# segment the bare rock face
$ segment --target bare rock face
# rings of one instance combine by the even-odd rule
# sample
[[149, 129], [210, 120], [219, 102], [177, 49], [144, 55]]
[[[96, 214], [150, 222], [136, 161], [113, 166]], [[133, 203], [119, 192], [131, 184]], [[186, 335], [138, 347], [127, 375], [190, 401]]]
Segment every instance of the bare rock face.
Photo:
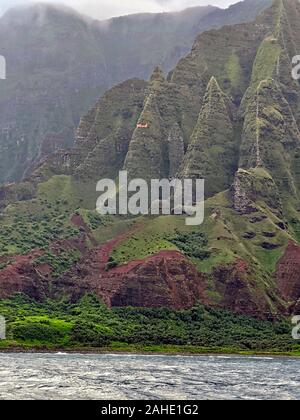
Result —
[[[42, 300], [49, 294], [49, 286], [48, 282], [42, 274], [43, 273], [37, 271], [32, 263], [33, 259], [41, 255], [37, 252], [34, 252], [26, 256], [15, 257], [15, 260], [5, 268], [0, 271], [0, 299], [5, 299], [16, 293], [23, 293], [37, 300]], [[43, 267], [44, 271], [45, 267]]]
[[108, 306], [161, 307], [167, 307], [175, 309], [181, 309], [190, 308], [198, 302], [206, 303], [204, 278], [187, 258], [178, 252], [170, 251], [163, 251], [153, 256], [140, 261], [134, 261], [126, 265], [107, 270], [106, 264], [109, 254], [108, 250], [111, 244], [109, 244], [90, 255], [89, 261], [79, 266], [72, 272], [57, 280], [57, 291], [61, 290], [63, 284], [64, 293], [70, 296], [72, 300], [76, 300], [88, 292], [95, 292]]
[[256, 211], [256, 210], [253, 204], [252, 187], [251, 177], [249, 173], [245, 170], [239, 169], [236, 174], [233, 187], [234, 201], [234, 209], [242, 214], [248, 214]]
[[[143, 262], [139, 263], [129, 271], [124, 277], [120, 286], [110, 302], [112, 306], [169, 307], [175, 309], [184, 309], [192, 307], [198, 301], [205, 303], [205, 298], [204, 294], [205, 284], [203, 277], [197, 272], [195, 268], [184, 256], [177, 252], [161, 252]], [[116, 278], [112, 273], [114, 281], [118, 280], [118, 273]]]
[[[53, 297], [52, 290], [52, 283], [56, 277], [54, 270], [50, 263], [42, 258], [45, 254], [45, 250], [41, 249], [35, 249], [25, 255], [5, 256], [0, 257], [0, 299], [6, 299], [17, 293], [22, 293], [38, 301]], [[61, 240], [51, 243], [48, 249], [53, 255], [59, 256], [61, 252], [79, 252], [82, 256], [86, 255], [89, 250], [88, 244], [93, 243], [93, 239], [88, 233], [69, 240]], [[83, 220], [78, 216], [73, 216], [73, 223], [79, 226], [84, 226]]]
[[276, 276], [279, 289], [283, 297], [287, 300], [293, 302], [297, 302], [300, 298], [300, 246], [291, 241], [288, 246], [283, 257], [278, 261]]
[[274, 212], [278, 217], [282, 217], [283, 211], [282, 203], [278, 189], [273, 179], [267, 171], [264, 168], [259, 167], [248, 170], [240, 169], [236, 173], [233, 187], [233, 198], [235, 210], [244, 215], [246, 214], [250, 214], [257, 211], [256, 203], [260, 200], [264, 201]]

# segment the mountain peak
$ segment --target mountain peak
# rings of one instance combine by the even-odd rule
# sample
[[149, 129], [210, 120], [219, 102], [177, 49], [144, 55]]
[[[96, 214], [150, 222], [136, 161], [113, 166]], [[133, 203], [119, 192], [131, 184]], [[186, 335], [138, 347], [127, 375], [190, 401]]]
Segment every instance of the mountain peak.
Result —
[[212, 76], [208, 84], [207, 89], [207, 90], [211, 92], [216, 91], [221, 91], [220, 85], [219, 84], [216, 78], [214, 77], [216, 76]]
[[181, 174], [183, 178], [205, 178], [206, 182], [206, 195], [211, 196], [222, 190], [228, 189], [232, 182], [231, 171], [237, 164], [234, 157], [236, 145], [235, 144], [233, 127], [228, 99], [218, 84], [217, 79], [213, 76], [209, 81], [203, 101], [203, 105], [201, 110], [191, 138], [189, 147], [182, 166]]
[[165, 80], [164, 74], [160, 67], [158, 66], [156, 66], [151, 76], [150, 81], [151, 82], [156, 82], [156, 81], [160, 82], [164, 82]]
[[29, 3], [31, 4], [21, 5], [17, 6], [10, 9], [5, 13], [1, 19], [1, 22], [5, 24], [6, 23], [10, 25], [14, 24], [21, 25], [31, 24], [35, 23], [41, 26], [50, 21], [55, 21], [63, 17], [65, 18], [88, 19], [72, 8], [64, 5], [60, 5], [49, 3]]

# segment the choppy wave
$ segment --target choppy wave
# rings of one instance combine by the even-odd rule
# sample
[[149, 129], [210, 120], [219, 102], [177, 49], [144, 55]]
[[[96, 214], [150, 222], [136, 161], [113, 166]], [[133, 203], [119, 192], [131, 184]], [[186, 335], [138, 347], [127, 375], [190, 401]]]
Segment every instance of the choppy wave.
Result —
[[61, 353], [57, 354], [0, 354], [0, 399], [107, 399], [145, 399], [149, 400], [164, 399], [221, 399], [300, 400], [300, 360], [284, 358], [256, 357], [208, 356], [175, 357], [171, 356], [117, 355], [85, 355]]

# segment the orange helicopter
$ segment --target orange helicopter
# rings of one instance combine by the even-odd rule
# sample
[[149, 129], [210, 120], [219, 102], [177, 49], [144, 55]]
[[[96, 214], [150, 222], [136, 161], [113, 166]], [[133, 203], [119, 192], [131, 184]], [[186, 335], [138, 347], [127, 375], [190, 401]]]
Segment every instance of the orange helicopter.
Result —
[[138, 123], [137, 126], [138, 129], [146, 129], [150, 127], [151, 126], [147, 123], [143, 124], [144, 123]]

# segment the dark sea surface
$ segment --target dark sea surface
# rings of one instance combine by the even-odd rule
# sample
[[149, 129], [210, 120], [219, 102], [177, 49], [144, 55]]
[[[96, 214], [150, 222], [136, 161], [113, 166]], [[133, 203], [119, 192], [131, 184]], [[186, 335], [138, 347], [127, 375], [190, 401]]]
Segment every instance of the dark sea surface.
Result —
[[165, 399], [195, 399], [199, 400], [218, 399], [300, 400], [300, 359], [285, 358], [218, 356], [199, 356], [91, 355], [67, 354], [10, 354], [0, 354], [0, 399], [96, 399], [100, 400], [123, 399], [144, 399], [148, 400]]

